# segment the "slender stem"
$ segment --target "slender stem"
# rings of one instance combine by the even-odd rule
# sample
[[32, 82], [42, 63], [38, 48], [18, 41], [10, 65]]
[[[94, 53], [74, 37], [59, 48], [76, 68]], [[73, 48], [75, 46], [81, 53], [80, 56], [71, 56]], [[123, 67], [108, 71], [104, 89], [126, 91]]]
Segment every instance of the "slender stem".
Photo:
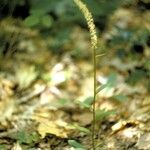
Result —
[[74, 0], [74, 1], [79, 8], [83, 14], [85, 18], [88, 25], [89, 30], [91, 38], [91, 45], [93, 49], [92, 48], [93, 52], [93, 70], [94, 76], [93, 74], [94, 79], [93, 83], [94, 85], [93, 96], [94, 94], [93, 99], [93, 108], [92, 106], [93, 110], [92, 109], [93, 113], [93, 117], [92, 132], [92, 146], [93, 150], [95, 150], [95, 138], [94, 138], [96, 133], [95, 131], [96, 121], [95, 114], [95, 110], [96, 94], [96, 87], [97, 89], [96, 80], [96, 55], [97, 43], [98, 39], [96, 34], [96, 30], [93, 18], [91, 13], [88, 9], [86, 5], [81, 1], [83, 0]]
[[95, 132], [96, 134], [95, 130], [96, 120], [95, 115], [95, 111], [96, 107], [95, 109], [96, 95], [96, 87], [97, 89], [96, 80], [96, 49], [94, 46], [93, 51], [93, 84], [94, 88], [93, 93], [93, 111], [92, 109], [93, 115], [93, 122], [92, 127], [93, 125], [92, 130], [92, 144], [93, 150], [95, 150]]

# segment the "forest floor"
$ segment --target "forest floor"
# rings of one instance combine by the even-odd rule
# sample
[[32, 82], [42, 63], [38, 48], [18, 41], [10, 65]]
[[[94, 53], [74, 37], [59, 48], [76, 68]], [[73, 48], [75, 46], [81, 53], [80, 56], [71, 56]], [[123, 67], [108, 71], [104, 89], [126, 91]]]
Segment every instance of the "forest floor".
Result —
[[[90, 50], [78, 52], [67, 51], [60, 54], [60, 50], [56, 53], [51, 52], [46, 48], [45, 40], [42, 40], [38, 33], [28, 29], [23, 29], [15, 27], [15, 31], [21, 32], [22, 35], [18, 34], [10, 40], [11, 42], [15, 38], [21, 37], [15, 48], [11, 46], [0, 59], [0, 150], [78, 150], [86, 150], [91, 149], [91, 134], [92, 114], [91, 107], [93, 91], [93, 69], [90, 48], [86, 31], [78, 27], [74, 27], [72, 35], [72, 43], [65, 45], [65, 48], [74, 49], [71, 45], [81, 45], [81, 48]], [[139, 76], [144, 76], [143, 69], [143, 65], [146, 59], [149, 60], [149, 47], [145, 48], [144, 52], [134, 52], [135, 57], [131, 58], [127, 57], [120, 59], [116, 54], [116, 47], [102, 53], [105, 55], [98, 57], [97, 66], [97, 85], [105, 87], [97, 94], [96, 107], [97, 111], [96, 134], [95, 140], [96, 150], [150, 150], [150, 96], [149, 89], [145, 85], [150, 80], [148, 75], [139, 80]], [[10, 32], [8, 20], [0, 22], [6, 31]], [[108, 33], [100, 39], [100, 44], [106, 44], [104, 40]], [[137, 82], [135, 85], [128, 84]], [[49, 43], [52, 39], [47, 39]], [[150, 64], [147, 62], [148, 69]]]

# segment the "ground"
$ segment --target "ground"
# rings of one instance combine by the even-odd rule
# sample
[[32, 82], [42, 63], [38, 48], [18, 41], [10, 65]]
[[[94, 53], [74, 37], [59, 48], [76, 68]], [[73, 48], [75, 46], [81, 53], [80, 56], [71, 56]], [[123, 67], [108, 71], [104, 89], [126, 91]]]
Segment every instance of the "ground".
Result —
[[[4, 29], [2, 32], [2, 37], [5, 37], [6, 42], [3, 48], [3, 54], [0, 59], [0, 150], [5, 150], [9, 149], [18, 150], [77, 150], [91, 149], [92, 108], [93, 82], [93, 70], [89, 38], [86, 30], [78, 26], [74, 26], [69, 43], [64, 44], [63, 51], [53, 52], [47, 47], [47, 43], [53, 42], [52, 37], [43, 39], [38, 31], [30, 29], [20, 25], [16, 26], [14, 22], [9, 18], [0, 22], [0, 26]], [[140, 18], [133, 10], [120, 9], [110, 19], [110, 25], [106, 31], [99, 37], [99, 48], [98, 53], [103, 54], [97, 58], [97, 84], [101, 90], [97, 93], [96, 107], [97, 111], [96, 131], [95, 142], [97, 150], [150, 150], [150, 94], [147, 85], [149, 81], [149, 58], [150, 54], [148, 45], [144, 45], [144, 49], [139, 43], [132, 46], [125, 43], [116, 45], [114, 48], [109, 42], [111, 33], [114, 31], [113, 25], [118, 23], [122, 18], [127, 17], [121, 22], [120, 27], [128, 26], [129, 28], [140, 26]], [[121, 47], [127, 47], [132, 47], [132, 52], [120, 51]], [[143, 26], [149, 28], [149, 23], [145, 18]], [[109, 43], [109, 50], [106, 51], [106, 45]], [[149, 14], [145, 13], [147, 19]], [[76, 51], [70, 50], [71, 49], [76, 49]], [[134, 16], [135, 20], [131, 20]]]

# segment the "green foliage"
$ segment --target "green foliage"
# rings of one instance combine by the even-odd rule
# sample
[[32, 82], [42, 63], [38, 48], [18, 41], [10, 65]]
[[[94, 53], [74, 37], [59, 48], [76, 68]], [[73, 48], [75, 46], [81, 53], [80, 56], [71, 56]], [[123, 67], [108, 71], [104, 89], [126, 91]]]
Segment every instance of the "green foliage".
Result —
[[44, 13], [48, 13], [51, 9], [52, 8], [51, 1], [52, 0], [43, 0], [45, 1], [37, 0], [32, 0], [30, 1], [31, 9], [30, 11], [32, 15], [33, 11], [34, 13], [37, 12], [35, 13], [40, 12], [42, 12], [44, 15]]
[[0, 150], [7, 150], [7, 149], [6, 145], [2, 144], [0, 144]]
[[148, 91], [150, 88], [150, 79], [149, 81], [150, 77], [150, 62], [149, 58], [145, 58], [143, 63], [142, 64], [138, 69], [138, 67], [133, 70], [131, 70], [131, 72], [127, 78], [126, 77], [126, 82], [129, 84], [134, 86], [135, 85], [139, 83], [142, 83], [146, 88], [147, 86]]
[[87, 97], [83, 102], [79, 101], [76, 101], [77, 105], [78, 103], [81, 108], [90, 108], [93, 102], [93, 97], [89, 96], [91, 97]]
[[74, 148], [74, 150], [85, 150], [84, 146], [78, 142], [74, 140], [68, 140], [68, 144]]
[[93, 101], [93, 97], [89, 97], [85, 99], [83, 103], [86, 105], [84, 106], [90, 107], [92, 105]]
[[[59, 26], [58, 30], [62, 29], [61, 28], [65, 28], [67, 23], [67, 26], [72, 26], [72, 24], [76, 22], [80, 22], [80, 24], [84, 24], [85, 26], [85, 22], [82, 21], [83, 16], [82, 15], [77, 9], [74, 4], [73, 1], [67, 0], [59, 1], [61, 0], [46, 0], [42, 1], [38, 0], [31, 0], [30, 3], [30, 14], [24, 21], [27, 26], [32, 27], [43, 27], [41, 28], [50, 27], [54, 27]], [[108, 3], [108, 1], [107, 0], [101, 1], [102, 0], [94, 1], [89, 1], [85, 0], [85, 2], [90, 9], [94, 17], [94, 20], [97, 22], [104, 22], [102, 23], [103, 25], [105, 20], [99, 19], [100, 16], [104, 16], [108, 17], [112, 12], [120, 6], [121, 2], [122, 1], [114, 0], [113, 0]], [[57, 21], [53, 22], [53, 20], [52, 18], [49, 14], [49, 12], [56, 15], [57, 17]], [[60, 25], [62, 25], [62, 26], [60, 29]], [[54, 26], [52, 25], [55, 24]]]
[[52, 19], [49, 15], [45, 15], [45, 17], [44, 15], [42, 19], [41, 19], [43, 26], [47, 27], [51, 27], [52, 23]]
[[38, 1], [40, 0], [32, 0], [31, 3], [30, 15], [24, 20], [26, 21], [24, 21], [27, 26], [32, 27], [39, 26], [44, 28], [47, 27], [51, 27], [52, 25], [53, 20], [51, 16], [49, 15], [48, 14], [48, 13], [51, 9], [50, 0]]
[[[27, 16], [24, 20], [24, 24], [29, 27], [35, 28], [41, 31], [46, 31], [46, 34], [48, 29], [48, 33], [52, 32], [51, 34], [53, 37], [53, 39], [50, 46], [52, 49], [58, 53], [59, 52], [55, 50], [61, 49], [60, 48], [68, 42], [70, 34], [71, 34], [73, 26], [76, 24], [78, 24], [84, 27], [86, 27], [86, 22], [83, 21], [83, 16], [75, 5], [72, 0], [61, 0], [63, 1], [57, 0], [42, 0], [44, 1], [38, 0], [29, 0], [29, 16]], [[101, 26], [97, 26], [97, 27], [104, 28], [107, 21], [108, 16], [111, 14], [121, 5], [122, 1], [114, 0], [110, 1], [106, 0], [101, 1], [101, 0], [94, 1], [84, 0], [92, 14], [93, 14], [95, 22]], [[14, 0], [10, 1], [6, 0], [2, 0], [1, 4], [2, 3], [4, 5], [8, 4], [11, 8], [13, 6], [15, 10], [15, 7], [20, 6], [26, 5], [26, 1], [24, 0]], [[50, 36], [50, 34], [47, 35]]]
[[113, 73], [109, 75], [107, 80], [106, 84], [101, 85], [103, 86], [98, 87], [96, 93], [98, 94], [101, 90], [105, 89], [107, 91], [114, 87], [116, 85], [117, 81], [117, 74], [115, 73]]
[[150, 70], [150, 59], [146, 58], [148, 59], [145, 59], [144, 66], [144, 68], [148, 70], [149, 72]]
[[142, 80], [145, 76], [145, 72], [142, 70], [134, 70], [134, 72], [133, 70], [129, 76], [126, 81], [128, 81], [126, 82], [132, 85], [134, 85], [140, 81], [141, 81], [141, 78]]
[[99, 120], [100, 121], [109, 116], [112, 115], [116, 114], [116, 111], [115, 110], [111, 110], [99, 109], [100, 110], [96, 110], [96, 120], [98, 121]]
[[35, 132], [31, 132], [31, 133], [21, 130], [23, 131], [20, 131], [16, 133], [13, 135], [12, 136], [13, 139], [15, 139], [20, 143], [27, 144], [31, 144], [39, 139], [39, 135]]
[[52, 16], [50, 16], [46, 14], [39, 15], [35, 14], [33, 14], [31, 15], [25, 19], [24, 23], [26, 23], [24, 24], [30, 27], [40, 26], [41, 27], [47, 27], [47, 28], [52, 26], [53, 21], [51, 17]]
[[84, 1], [87, 5], [91, 11], [94, 17], [95, 16], [96, 16], [95, 20], [96, 18], [96, 22], [98, 18], [96, 17], [99, 16], [105, 16], [109, 15], [122, 4], [122, 0], [118, 1], [119, 0], [110, 0], [112, 1], [104, 0], [100, 0], [94, 1], [84, 0]]
[[82, 127], [76, 124], [75, 124], [70, 127], [72, 127], [80, 131], [81, 132], [88, 134], [91, 134], [91, 131], [88, 129], [84, 127]]
[[113, 46], [119, 44], [128, 44], [126, 43], [130, 42], [131, 38], [132, 40], [133, 32], [130, 30], [128, 30], [123, 28], [115, 27], [116, 32], [117, 30], [116, 34], [115, 34], [111, 36], [111, 40], [110, 44]]
[[66, 99], [59, 99], [58, 102], [61, 106], [66, 106], [71, 103], [70, 100]]
[[59, 53], [59, 51], [63, 45], [64, 45], [68, 42], [70, 41], [70, 34], [72, 30], [72, 29], [68, 24], [67, 28], [61, 27], [57, 28], [57, 29], [56, 33], [54, 28], [54, 32], [53, 30], [54, 34], [53, 32], [53, 38], [52, 42], [50, 46], [53, 50], [54, 53]]
[[25, 24], [30, 27], [34, 26], [40, 23], [40, 19], [35, 15], [31, 15], [25, 19]]

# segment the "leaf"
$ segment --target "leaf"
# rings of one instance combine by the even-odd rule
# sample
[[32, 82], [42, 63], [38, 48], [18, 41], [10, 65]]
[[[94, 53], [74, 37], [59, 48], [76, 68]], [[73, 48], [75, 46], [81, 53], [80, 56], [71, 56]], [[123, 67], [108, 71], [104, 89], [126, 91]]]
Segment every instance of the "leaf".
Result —
[[116, 113], [116, 111], [115, 110], [111, 110], [99, 109], [100, 110], [96, 110], [96, 120], [101, 120], [107, 117]]
[[130, 73], [132, 74], [127, 78], [126, 82], [127, 80], [127, 84], [128, 83], [132, 85], [134, 85], [138, 82], [145, 77], [146, 73], [142, 70], [137, 70], [139, 69], [136, 70]]
[[93, 102], [93, 97], [89, 96], [91, 97], [87, 97], [83, 102], [79, 101], [75, 101], [83, 108], [90, 108]]
[[110, 87], [114, 87], [116, 85], [117, 79], [117, 74], [115, 73], [113, 73], [108, 76], [108, 80], [106, 84], [106, 85]]
[[28, 133], [27, 131], [22, 131], [24, 130], [20, 131], [11, 136], [12, 138], [17, 140], [19, 143], [30, 144], [38, 140], [39, 139], [39, 135], [35, 132]]
[[78, 126], [80, 125], [74, 124], [76, 125], [72, 125], [70, 126], [82, 132], [89, 134], [91, 134], [91, 131], [88, 129], [84, 127]]
[[6, 145], [2, 144], [0, 144], [0, 150], [7, 150]]
[[105, 84], [97, 88], [96, 93], [97, 94], [101, 91], [107, 87], [107, 84]]
[[73, 147], [75, 148], [79, 148], [77, 149], [79, 150], [80, 147], [80, 150], [85, 150], [84, 146], [78, 142], [74, 140], [68, 140], [68, 144]]
[[40, 18], [36, 15], [31, 15], [27, 17], [24, 21], [25, 25], [29, 27], [32, 27], [38, 25], [40, 22]]
[[71, 103], [73, 102], [68, 99], [65, 99], [61, 98], [63, 99], [58, 99], [58, 101], [56, 103], [56, 107], [70, 107], [74, 106], [74, 103]]
[[92, 105], [93, 101], [93, 97], [89, 96], [91, 97], [87, 97], [84, 101], [83, 103], [87, 106], [91, 107], [90, 106]]
[[59, 99], [58, 102], [61, 106], [65, 106], [71, 103], [70, 102], [68, 99]]
[[119, 102], [123, 102], [128, 99], [127, 98], [125, 95], [119, 94], [118, 95], [114, 95], [112, 98], [117, 101]]
[[117, 74], [115, 73], [113, 73], [109, 75], [107, 80], [106, 84], [104, 84], [97, 89], [96, 93], [98, 94], [100, 91], [101, 93], [100, 92], [101, 96], [108, 97], [112, 97], [112, 96], [114, 92], [115, 85], [117, 84]]
[[58, 136], [56, 137], [66, 138], [68, 137], [68, 133], [70, 130], [67, 125], [62, 127], [62, 126], [59, 125], [54, 121], [45, 120], [45, 122], [40, 122], [40, 123], [37, 129], [39, 133], [42, 137], [43, 139], [46, 135], [47, 134], [52, 134]]
[[46, 27], [51, 27], [52, 25], [52, 18], [48, 15], [44, 15], [42, 18], [42, 24]]
[[16, 106], [15, 103], [15, 99], [8, 97], [10, 98], [5, 98], [5, 99], [0, 101], [0, 120], [1, 124], [6, 123], [6, 120], [11, 119], [15, 110]]

